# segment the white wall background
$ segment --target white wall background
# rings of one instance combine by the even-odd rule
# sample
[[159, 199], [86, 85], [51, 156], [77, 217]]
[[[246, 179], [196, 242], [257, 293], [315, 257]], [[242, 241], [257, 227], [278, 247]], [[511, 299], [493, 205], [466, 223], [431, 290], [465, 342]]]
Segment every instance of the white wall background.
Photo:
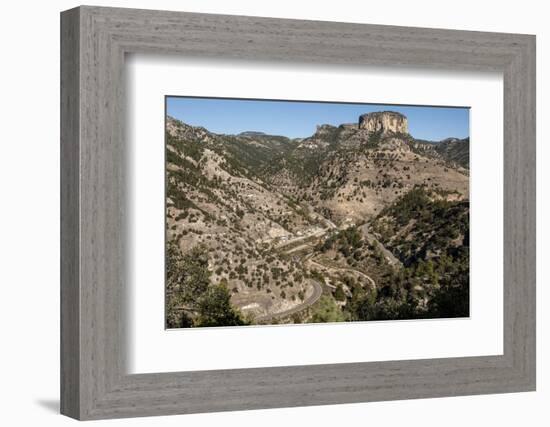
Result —
[[[9, 426], [29, 425], [64, 426], [74, 422], [58, 414], [59, 352], [59, 30], [59, 11], [79, 5], [74, 1], [12, 1], [3, 4], [0, 22], [2, 61], [0, 68], [0, 218], [0, 316], [1, 334], [0, 365], [4, 369], [0, 378], [0, 423]], [[549, 189], [550, 168], [543, 169], [550, 160], [550, 150], [544, 143], [550, 136], [543, 119], [550, 114], [548, 83], [550, 72], [550, 29], [544, 2], [535, 0], [497, 1], [462, 0], [458, 2], [394, 0], [390, 2], [357, 0], [319, 1], [190, 0], [124, 1], [94, 1], [98, 5], [234, 14], [477, 30], [529, 33], [537, 35], [538, 75], [538, 262], [538, 392], [527, 393], [314, 407], [108, 421], [109, 425], [126, 426], [170, 425], [205, 426], [257, 426], [306, 425], [327, 426], [351, 424], [464, 427], [469, 425], [528, 426], [547, 426], [550, 422], [550, 371], [547, 363], [550, 340], [548, 329], [550, 294], [544, 287], [550, 276], [544, 265], [549, 255], [549, 227], [543, 220], [550, 214]]]

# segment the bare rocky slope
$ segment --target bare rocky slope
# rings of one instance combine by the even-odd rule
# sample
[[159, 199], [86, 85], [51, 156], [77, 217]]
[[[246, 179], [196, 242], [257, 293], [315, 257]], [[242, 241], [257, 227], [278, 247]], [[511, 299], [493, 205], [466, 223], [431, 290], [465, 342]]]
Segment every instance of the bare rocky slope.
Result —
[[[382, 248], [399, 257], [400, 253], [387, 235], [380, 235], [384, 215], [387, 229], [390, 222], [388, 209], [419, 187], [427, 195], [426, 204], [441, 199], [446, 203], [467, 205], [469, 175], [467, 157], [468, 141], [450, 139], [439, 144], [416, 140], [408, 133], [407, 118], [393, 111], [361, 115], [357, 123], [337, 126], [321, 125], [309, 138], [293, 139], [250, 131], [235, 135], [214, 134], [203, 128], [188, 125], [171, 117], [166, 120], [167, 216], [167, 240], [180, 255], [198, 249], [205, 254], [208, 282], [223, 284], [230, 296], [231, 303], [242, 316], [242, 323], [261, 323], [260, 319], [269, 319], [270, 323], [277, 321], [277, 313], [292, 313], [292, 321], [311, 321], [320, 318], [309, 308], [321, 305], [324, 313], [333, 310], [333, 320], [358, 320], [353, 308], [359, 295], [373, 295], [376, 279], [383, 284], [400, 268], [379, 255], [381, 240], [387, 241], [391, 249]], [[206, 326], [206, 314], [197, 314], [201, 309], [200, 301], [176, 297], [181, 294], [181, 284], [167, 280], [167, 299], [173, 315], [168, 327], [192, 325], [199, 317]], [[346, 230], [358, 231], [353, 241], [355, 260], [341, 252]], [[417, 309], [428, 306], [425, 295], [413, 304]], [[289, 321], [288, 316], [280, 316], [279, 321]], [[461, 230], [457, 239], [463, 238], [465, 230]]]

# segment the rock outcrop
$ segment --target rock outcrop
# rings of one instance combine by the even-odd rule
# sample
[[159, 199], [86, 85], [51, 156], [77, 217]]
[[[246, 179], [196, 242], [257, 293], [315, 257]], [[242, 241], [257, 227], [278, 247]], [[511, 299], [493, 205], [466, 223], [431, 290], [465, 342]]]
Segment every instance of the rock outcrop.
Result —
[[379, 132], [383, 134], [393, 133], [408, 134], [408, 125], [407, 118], [403, 115], [399, 113], [390, 111], [385, 111], [383, 112], [377, 112], [361, 115], [359, 118], [359, 128], [364, 129], [370, 132]]

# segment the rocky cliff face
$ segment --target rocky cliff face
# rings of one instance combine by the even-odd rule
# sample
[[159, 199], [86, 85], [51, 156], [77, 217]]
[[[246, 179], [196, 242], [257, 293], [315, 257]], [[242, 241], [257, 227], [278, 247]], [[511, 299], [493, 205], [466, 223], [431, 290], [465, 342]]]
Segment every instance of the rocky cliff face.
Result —
[[378, 112], [361, 115], [359, 118], [359, 128], [364, 129], [370, 132], [381, 132], [382, 134], [395, 133], [408, 134], [408, 127], [407, 118], [400, 113], [388, 111]]

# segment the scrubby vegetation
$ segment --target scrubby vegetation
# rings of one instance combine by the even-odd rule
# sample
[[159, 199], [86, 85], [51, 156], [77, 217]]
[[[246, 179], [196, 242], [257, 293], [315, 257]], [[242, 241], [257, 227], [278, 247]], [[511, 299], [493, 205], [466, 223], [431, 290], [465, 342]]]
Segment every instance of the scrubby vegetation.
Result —
[[177, 328], [199, 326], [234, 326], [247, 324], [240, 311], [233, 306], [230, 301], [230, 293], [227, 287], [227, 282], [221, 282], [213, 285], [210, 281], [210, 273], [208, 269], [208, 255], [205, 247], [194, 247], [189, 253], [182, 255], [180, 250], [172, 243], [167, 247], [166, 262], [166, 328]]
[[[381, 290], [385, 297], [390, 297], [397, 301], [392, 310], [399, 306], [399, 318], [430, 317], [463, 317], [469, 315], [469, 203], [465, 201], [448, 201], [445, 194], [419, 187], [412, 190], [382, 211], [373, 223], [373, 228], [378, 231], [381, 242], [397, 256], [403, 264], [402, 268], [395, 273]], [[368, 304], [375, 313], [378, 307]]]
[[424, 260], [446, 255], [455, 258], [460, 258], [469, 245], [469, 201], [450, 201], [445, 198], [446, 194], [435, 191], [428, 191], [422, 187], [417, 187], [383, 210], [373, 223], [373, 227], [380, 234], [380, 240], [398, 256], [405, 265], [412, 266]]
[[166, 215], [167, 219], [166, 302], [166, 324], [168, 328], [210, 326], [232, 326], [270, 322], [332, 322], [467, 316], [469, 312], [469, 208], [467, 197], [468, 179], [463, 160], [467, 145], [460, 145], [461, 160], [445, 159], [458, 150], [458, 142], [449, 140], [445, 151], [428, 142], [416, 141], [408, 134], [367, 133], [355, 126], [321, 126], [310, 138], [296, 139], [251, 132], [235, 135], [217, 135], [169, 118], [166, 133]]
[[449, 202], [441, 194], [419, 187], [412, 190], [382, 211], [373, 222], [372, 228], [376, 230], [381, 242], [399, 258], [401, 265], [389, 265], [377, 242], [366, 242], [358, 228], [354, 226], [334, 234], [318, 245], [317, 250], [326, 256], [323, 263], [366, 272], [376, 281], [376, 287], [370, 287], [360, 281], [361, 277], [340, 276], [334, 279], [336, 287], [332, 295], [336, 301], [345, 301], [342, 310], [343, 316], [353, 320], [374, 320], [459, 317], [469, 316], [469, 237], [468, 203], [464, 201]]
[[313, 323], [322, 323], [337, 322], [341, 322], [346, 320], [345, 316], [333, 299], [327, 296], [322, 296], [316, 305], [313, 307], [310, 321]]

